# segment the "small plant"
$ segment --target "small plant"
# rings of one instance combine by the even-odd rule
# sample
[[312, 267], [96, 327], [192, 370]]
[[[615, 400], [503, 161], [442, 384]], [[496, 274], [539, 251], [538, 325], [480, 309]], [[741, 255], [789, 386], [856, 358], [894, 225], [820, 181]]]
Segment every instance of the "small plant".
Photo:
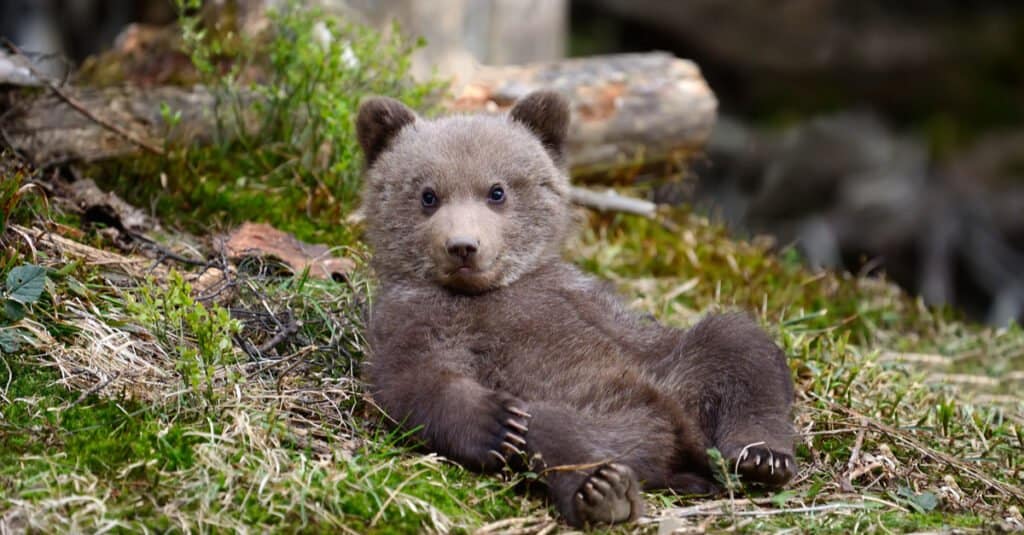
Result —
[[[46, 269], [40, 266], [29, 264], [14, 267], [8, 272], [2, 294], [3, 307], [1, 312], [5, 323], [14, 323], [24, 318], [27, 313], [27, 307], [37, 302], [43, 294], [47, 280]], [[22, 333], [12, 326], [6, 325], [0, 327], [0, 354], [13, 353], [19, 349]]]
[[9, 223], [14, 222], [25, 224], [31, 220], [33, 215], [45, 211], [46, 206], [42, 201], [42, 197], [34, 194], [40, 190], [28, 180], [32, 174], [19, 158], [9, 153], [6, 149], [0, 149], [0, 237], [6, 232]]
[[160, 344], [178, 359], [176, 369], [180, 372], [186, 387], [199, 394], [211, 405], [217, 400], [216, 383], [230, 378], [218, 379], [216, 372], [237, 361], [232, 336], [241, 330], [240, 324], [231, 318], [228, 310], [216, 305], [205, 306], [192, 299], [192, 288], [179, 273], [173, 271], [163, 286], [148, 283], [140, 287], [138, 298], [129, 296], [128, 308], [135, 318], [152, 332]]
[[[242, 38], [235, 30], [231, 15], [222, 15], [218, 24], [210, 24], [209, 13], [197, 0], [177, 0], [184, 52], [188, 55], [201, 82], [213, 93], [215, 105], [212, 145], [167, 146], [166, 157], [127, 162], [112, 187], [140, 205], [149, 205], [157, 198], [157, 211], [188, 227], [236, 223], [248, 220], [266, 221], [303, 239], [341, 245], [352, 245], [356, 239], [343, 220], [356, 207], [361, 181], [361, 160], [354, 132], [354, 117], [360, 100], [367, 95], [390, 95], [422, 110], [439, 87], [436, 83], [414, 84], [409, 78], [410, 54], [419, 44], [394, 31], [386, 36], [290, 0], [269, 11], [270, 30], [261, 35]], [[180, 121], [179, 111], [163, 106], [160, 114], [170, 132]], [[161, 175], [161, 183], [150, 179]]]

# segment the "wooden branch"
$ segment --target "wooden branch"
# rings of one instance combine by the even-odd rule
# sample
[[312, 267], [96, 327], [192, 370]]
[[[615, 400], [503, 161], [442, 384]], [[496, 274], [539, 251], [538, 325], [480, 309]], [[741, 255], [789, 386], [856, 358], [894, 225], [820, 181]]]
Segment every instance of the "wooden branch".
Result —
[[[444, 103], [451, 112], [498, 112], [535, 88], [554, 88], [568, 95], [574, 109], [569, 138], [569, 159], [574, 176], [606, 175], [610, 171], [632, 172], [641, 167], [686, 157], [702, 150], [716, 118], [717, 101], [693, 63], [662, 53], [649, 53], [591, 57], [535, 65], [481, 68], [468, 82], [452, 85], [453, 98]], [[215, 96], [206, 88], [161, 87], [150, 89], [123, 87], [58, 92], [54, 95], [13, 94], [14, 108], [1, 126], [13, 146], [38, 164], [70, 160], [91, 161], [135, 155], [141, 146], [155, 153], [157, 146], [139, 140], [165, 138], [169, 130], [160, 113], [161, 104], [181, 113], [180, 121], [170, 134], [170, 142], [210, 143], [216, 130], [214, 116]], [[252, 111], [256, 96], [243, 92], [239, 109]], [[254, 117], [242, 117], [242, 123], [254, 130], [258, 124]]]
[[146, 141], [115, 124], [99, 117], [76, 99], [64, 91], [57, 85], [36, 69], [31, 62], [14, 43], [3, 37], [1, 42], [17, 57], [25, 60], [25, 66], [35, 78], [42, 81], [50, 91], [75, 110], [100, 126], [118, 135], [141, 148], [158, 155], [164, 155], [163, 149]]
[[571, 201], [577, 204], [600, 211], [615, 211], [629, 213], [653, 218], [657, 206], [650, 201], [621, 195], [610, 189], [603, 192], [599, 192], [579, 187], [572, 187], [570, 193]]

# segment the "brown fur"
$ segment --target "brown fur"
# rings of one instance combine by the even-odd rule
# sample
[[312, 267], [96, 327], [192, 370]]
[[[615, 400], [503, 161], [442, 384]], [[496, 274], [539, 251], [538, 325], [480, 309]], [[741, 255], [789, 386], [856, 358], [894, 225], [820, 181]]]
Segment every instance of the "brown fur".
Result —
[[[391, 99], [376, 98], [363, 103], [357, 129], [368, 160], [364, 201], [369, 241], [375, 250], [374, 265], [381, 281], [368, 332], [371, 355], [367, 374], [374, 399], [393, 419], [416, 432], [427, 447], [464, 465], [486, 471], [497, 470], [523, 452], [531, 468], [542, 472], [556, 507], [572, 525], [633, 520], [643, 511], [637, 488], [670, 488], [690, 494], [715, 491], [705, 451], [716, 446], [746, 481], [772, 486], [782, 485], [796, 473], [790, 413], [793, 385], [783, 352], [745, 315], [711, 315], [686, 332], [667, 328], [628, 309], [606, 285], [560, 259], [560, 248], [569, 225], [568, 180], [561, 164], [569, 111], [564, 99], [551, 92], [537, 92], [519, 101], [507, 117], [462, 116], [426, 121]], [[425, 207], [421, 199], [425, 188], [437, 194], [437, 205]], [[504, 203], [488, 201], [496, 184], [505, 190]], [[454, 242], [473, 244], [471, 254], [451, 248]]]

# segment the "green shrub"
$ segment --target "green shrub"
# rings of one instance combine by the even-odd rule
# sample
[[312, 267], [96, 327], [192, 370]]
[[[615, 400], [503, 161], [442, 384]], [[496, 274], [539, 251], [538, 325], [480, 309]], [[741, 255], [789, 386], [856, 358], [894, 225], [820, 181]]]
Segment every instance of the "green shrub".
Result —
[[[213, 145], [169, 146], [165, 157], [122, 162], [113, 172], [114, 187], [139, 205], [154, 204], [162, 217], [196, 231], [251, 220], [266, 221], [303, 239], [349, 245], [355, 241], [344, 218], [356, 207], [361, 175], [361, 161], [354, 131], [354, 115], [363, 96], [374, 94], [390, 95], [422, 110], [439, 87], [437, 83], [414, 84], [409, 80], [410, 54], [420, 43], [405, 40], [397, 30], [384, 34], [290, 2], [269, 14], [271, 29], [267, 35], [243, 39], [230, 30], [206, 28], [196, 0], [178, 0], [184, 48], [204, 84], [212, 90], [216, 99]], [[181, 112], [165, 106], [160, 113], [167, 128], [176, 128]]]

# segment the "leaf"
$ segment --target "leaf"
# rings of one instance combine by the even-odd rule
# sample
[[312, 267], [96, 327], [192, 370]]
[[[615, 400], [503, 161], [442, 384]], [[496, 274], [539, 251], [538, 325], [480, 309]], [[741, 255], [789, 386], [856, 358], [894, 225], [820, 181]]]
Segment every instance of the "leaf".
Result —
[[780, 508], [784, 506], [788, 501], [796, 496], [796, 492], [792, 490], [787, 490], [785, 491], [779, 492], [771, 497], [771, 501], [773, 505]]
[[16, 333], [17, 331], [13, 329], [0, 329], [0, 353], [7, 354], [12, 353], [18, 350], [20, 346], [20, 340]]
[[939, 505], [939, 498], [932, 492], [926, 491], [907, 499], [918, 507], [924, 512], [928, 512], [933, 510]]
[[20, 303], [11, 299], [5, 299], [3, 305], [3, 316], [11, 322], [17, 322], [26, 316], [26, 308]]
[[933, 510], [939, 505], [939, 500], [937, 496], [930, 491], [926, 491], [919, 494], [914, 493], [909, 487], [904, 486], [899, 488], [897, 495], [903, 498], [911, 507], [919, 512], [928, 512]]
[[47, 279], [46, 274], [46, 269], [40, 266], [28, 264], [16, 267], [9, 272], [6, 282], [6, 287], [8, 294], [8, 298], [22, 304], [31, 304], [37, 301], [41, 295]]

